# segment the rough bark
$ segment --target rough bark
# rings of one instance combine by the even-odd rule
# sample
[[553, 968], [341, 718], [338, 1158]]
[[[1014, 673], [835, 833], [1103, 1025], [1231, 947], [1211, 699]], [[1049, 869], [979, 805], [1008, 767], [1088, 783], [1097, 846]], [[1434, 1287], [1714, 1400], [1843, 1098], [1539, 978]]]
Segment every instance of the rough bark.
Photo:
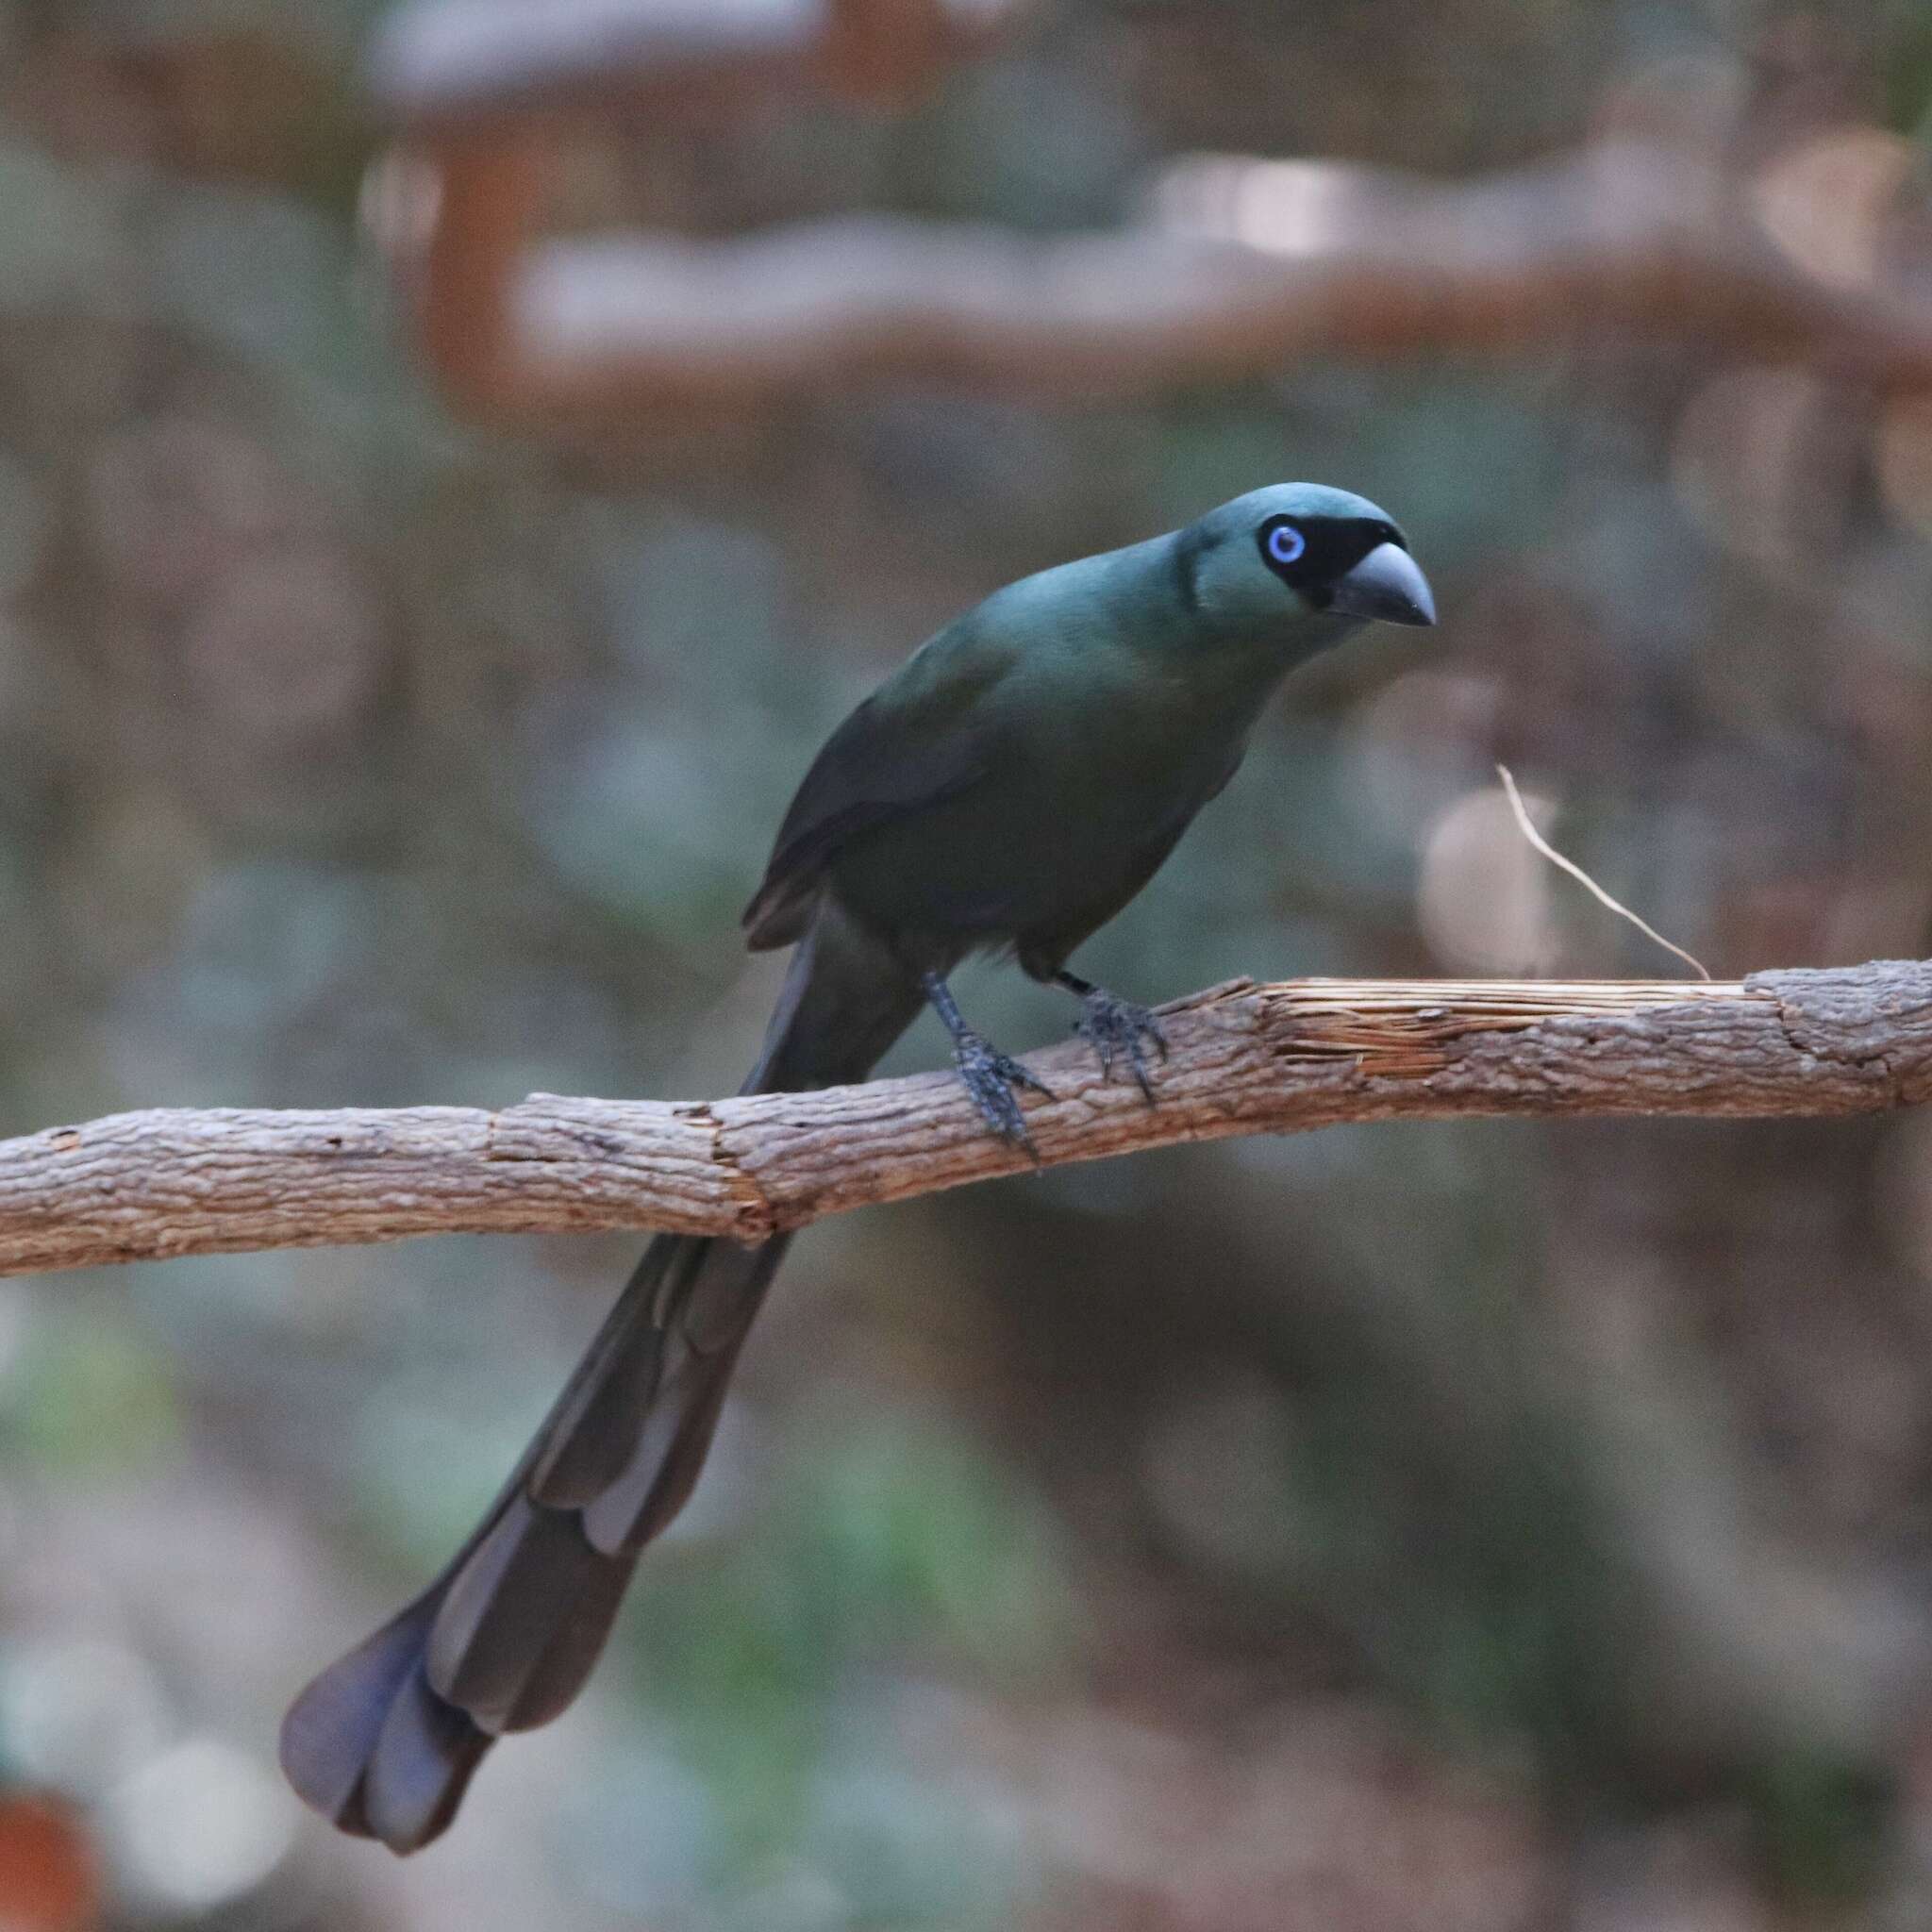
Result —
[[[367, 1243], [438, 1233], [674, 1229], [753, 1241], [832, 1213], [1031, 1169], [1028, 1154], [991, 1138], [955, 1079], [939, 1073], [820, 1091], [683, 1104], [535, 1096], [494, 1112], [455, 1108], [306, 1111], [151, 1109], [0, 1141], [0, 1274], [276, 1247]], [[1932, 962], [1880, 962], [1854, 969], [1762, 973], [1740, 982], [1229, 982], [1163, 1008], [1171, 1044], [1151, 1108], [1129, 1080], [1105, 1078], [1083, 1044], [1063, 1045], [1030, 1061], [1056, 1097], [1025, 1103], [1039, 1165], [1110, 1157], [1167, 1143], [1376, 1120], [1510, 1115], [1838, 1116], [1913, 1105], [1932, 1094]]]

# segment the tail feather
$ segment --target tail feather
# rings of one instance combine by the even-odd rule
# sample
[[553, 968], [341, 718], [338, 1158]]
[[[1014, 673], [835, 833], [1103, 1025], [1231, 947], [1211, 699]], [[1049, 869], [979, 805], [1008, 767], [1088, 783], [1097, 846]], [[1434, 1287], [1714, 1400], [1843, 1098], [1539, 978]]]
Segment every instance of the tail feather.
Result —
[[681, 1281], [701, 1270], [713, 1242], [687, 1237], [662, 1237], [653, 1241], [625, 1287], [615, 1310], [543, 1427], [544, 1447], [536, 1457], [527, 1484], [538, 1502], [559, 1509], [590, 1505], [624, 1472], [631, 1457], [635, 1431], [651, 1407], [662, 1376], [668, 1334], [662, 1316], [675, 1297]]
[[[750, 1249], [725, 1241], [667, 1236], [655, 1241], [497, 1501], [440, 1577], [390, 1623], [315, 1679], [293, 1705], [282, 1727], [281, 1762], [297, 1793], [345, 1830], [377, 1838], [398, 1853], [421, 1848], [448, 1828], [475, 1771], [498, 1735], [548, 1723], [574, 1700], [602, 1650], [641, 1550], [676, 1516], [698, 1481], [739, 1354], [789, 1241], [785, 1236]], [[921, 1008], [917, 981], [826, 901], [796, 953], [760, 1058], [744, 1091], [791, 1091], [861, 1078]]]
[[461, 1709], [442, 1700], [430, 1688], [419, 1664], [402, 1682], [386, 1713], [378, 1738], [354, 1798], [358, 1824], [371, 1836], [392, 1847], [425, 1845], [442, 1833], [453, 1820], [475, 1771], [495, 1740]]
[[[286, 1714], [281, 1730], [280, 1754], [284, 1772], [300, 1797], [344, 1831], [362, 1836], [385, 1836], [367, 1813], [364, 1768], [374, 1760], [391, 1720], [411, 1705], [410, 1679], [420, 1674], [424, 1649], [441, 1604], [443, 1586], [441, 1579], [309, 1685]], [[399, 1743], [387, 1756], [396, 1771], [431, 1754]], [[444, 1749], [430, 1775], [440, 1788], [449, 1784], [458, 1755]], [[465, 1772], [456, 1788], [458, 1797], [468, 1777]]]
[[707, 1310], [696, 1305], [680, 1324], [679, 1346], [635, 1436], [628, 1464], [582, 1512], [583, 1532], [593, 1546], [609, 1555], [639, 1552], [677, 1515], [694, 1488], [709, 1447], [740, 1351], [790, 1240], [781, 1236], [755, 1250], [721, 1248], [713, 1258], [716, 1272], [735, 1295], [739, 1318], [733, 1330], [720, 1331], [714, 1315], [708, 1331], [699, 1319]]
[[608, 1557], [588, 1542], [572, 1512], [545, 1509], [520, 1495], [512, 1499], [482, 1541], [450, 1579], [428, 1634], [425, 1674], [433, 1691], [492, 1735], [536, 1727], [560, 1713], [574, 1698], [595, 1661], [636, 1560], [634, 1553]]

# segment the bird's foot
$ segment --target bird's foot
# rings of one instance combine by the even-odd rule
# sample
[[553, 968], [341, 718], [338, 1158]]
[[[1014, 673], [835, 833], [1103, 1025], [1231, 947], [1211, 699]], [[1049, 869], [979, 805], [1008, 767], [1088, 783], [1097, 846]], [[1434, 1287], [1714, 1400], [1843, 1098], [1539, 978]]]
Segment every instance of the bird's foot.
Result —
[[1020, 1062], [998, 1051], [983, 1037], [966, 1030], [956, 1041], [955, 1058], [958, 1072], [991, 1133], [1030, 1152], [1035, 1152], [1018, 1100], [1018, 1091], [1026, 1088], [1052, 1100], [1054, 1092]]
[[1115, 1057], [1124, 1057], [1148, 1105], [1156, 1104], [1144, 1045], [1150, 1043], [1163, 1060], [1168, 1057], [1169, 1045], [1165, 1033], [1152, 1008], [1126, 1001], [1097, 988], [1082, 994], [1084, 1012], [1073, 1030], [1092, 1043], [1100, 1060], [1103, 1078], [1110, 1078]]

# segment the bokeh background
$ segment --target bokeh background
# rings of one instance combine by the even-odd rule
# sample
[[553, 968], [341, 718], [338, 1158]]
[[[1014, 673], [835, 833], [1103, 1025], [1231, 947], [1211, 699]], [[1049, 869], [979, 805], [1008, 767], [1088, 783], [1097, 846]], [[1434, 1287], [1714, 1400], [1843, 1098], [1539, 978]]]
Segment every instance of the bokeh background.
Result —
[[[1078, 398], [922, 371], [562, 421], [437, 381], [420, 325], [425, 175], [364, 82], [374, 0], [17, 0], [0, 8], [0, 1133], [149, 1104], [497, 1104], [531, 1091], [674, 1096], [728, 1091], [754, 1052], [777, 967], [741, 954], [736, 924], [778, 814], [823, 732], [924, 633], [1005, 579], [1168, 526], [1257, 482], [1305, 475], [1358, 488], [1402, 518], [1439, 591], [1439, 631], [1374, 637], [1296, 684], [1267, 718], [1244, 772], [1084, 966], [1144, 999], [1235, 974], [1676, 972], [1524, 846], [1492, 776], [1507, 758], [1563, 847], [1720, 974], [1925, 953], [1932, 929], [1932, 414], [1905, 383], [1834, 350], [1832, 316], [1931, 296], [1932, 7], [1919, 0], [1045, 1], [984, 53], [887, 102], [775, 84], [691, 113], [579, 113], [539, 125], [564, 227], [721, 233], [860, 207], [1047, 234], [1139, 221], [1165, 170], [1201, 152], [1306, 163], [1291, 207], [1375, 171], [1505, 185], [1614, 139], [1817, 291], [1824, 321], [1776, 360], [1652, 291], [1484, 347], [1478, 325]], [[1164, 1153], [853, 1216], [803, 1238], [752, 1346], [699, 1497], [649, 1563], [590, 1697], [488, 1763], [451, 1838], [406, 1865], [306, 1818], [274, 1771], [275, 1723], [293, 1690], [436, 1566], [494, 1487], [629, 1264], [635, 1241], [473, 1240], [201, 1261], [0, 1284], [0, 1925], [827, 1932], [846, 1927], [1757, 1932], [1932, 1924], [1932, 1127], [1908, 1116], [1863, 1124], [1391, 1125]], [[1059, 1037], [1066, 1002], [987, 970], [961, 979], [968, 1010], [1010, 1047]], [[891, 1066], [940, 1064], [944, 1042], [923, 1022]]]

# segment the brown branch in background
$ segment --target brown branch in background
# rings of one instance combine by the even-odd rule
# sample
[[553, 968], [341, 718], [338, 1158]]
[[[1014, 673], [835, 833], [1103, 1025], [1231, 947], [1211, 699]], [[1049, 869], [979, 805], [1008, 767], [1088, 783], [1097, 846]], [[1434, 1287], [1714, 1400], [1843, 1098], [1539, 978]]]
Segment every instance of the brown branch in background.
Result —
[[395, 14], [372, 60], [373, 83], [412, 155], [430, 165], [435, 213], [417, 271], [429, 355], [447, 388], [478, 413], [525, 425], [736, 409], [791, 392], [889, 375], [947, 380], [1035, 396], [1102, 398], [1265, 375], [1314, 355], [1515, 354], [1591, 334], [1707, 341], [1740, 355], [1805, 358], [1885, 390], [1932, 387], [1932, 306], [1856, 278], [1825, 279], [1774, 243], [1749, 203], [1749, 189], [1692, 155], [1627, 142], [1492, 179], [1448, 186], [1334, 163], [1200, 157], [1174, 163], [1155, 182], [1143, 218], [1116, 231], [1052, 239], [859, 213], [722, 241], [647, 233], [547, 240], [541, 229], [558, 124], [641, 96], [658, 114], [697, 114], [727, 95], [830, 88], [898, 99], [990, 39], [1012, 8], [1003, 0], [565, 0], [544, 9], [484, 0], [433, 0]]
[[653, 235], [540, 241], [529, 226], [542, 197], [543, 144], [499, 135], [441, 151], [441, 213], [426, 263], [428, 299], [457, 325], [429, 332], [431, 355], [451, 388], [491, 413], [551, 418], [741, 406], [787, 391], [892, 375], [945, 379], [1005, 391], [1094, 399], [1267, 374], [1317, 355], [1516, 354], [1611, 328], [1639, 339], [1698, 340], [1745, 355], [1816, 360], [1883, 390], [1932, 387], [1932, 308], [1868, 289], [1828, 288], [1782, 258], [1716, 185], [1666, 155], [1619, 149], [1491, 181], [1450, 188], [1336, 167], [1323, 212], [1283, 220], [1278, 245], [1252, 208], [1239, 226], [1219, 227], [1211, 206], [1191, 206], [1187, 167], [1170, 175], [1146, 224], [1113, 233], [1043, 242], [992, 230], [862, 214], [718, 242]]
[[[438, 1233], [670, 1229], [754, 1240], [837, 1212], [1032, 1169], [1024, 1154], [989, 1136], [957, 1079], [928, 1074], [818, 1091], [679, 1105], [536, 1096], [495, 1113], [450, 1108], [293, 1112], [152, 1109], [0, 1142], [0, 1274], [264, 1248], [374, 1242]], [[1895, 1108], [1932, 1096], [1932, 963], [1890, 962], [1838, 971], [1762, 973], [1740, 982], [1231, 982], [1164, 1008], [1172, 1045], [1150, 1108], [1130, 1081], [1103, 1079], [1084, 1044], [1064, 1046], [1030, 1061], [1057, 1097], [1027, 1102], [1026, 1116], [1043, 1165], [1103, 1158], [1170, 1143], [1376, 1120], [1536, 1115], [1837, 1116]]]
[[1015, 0], [417, 0], [390, 13], [375, 39], [367, 65], [371, 92], [391, 119], [417, 126], [490, 125], [641, 106], [688, 113], [733, 94], [824, 90], [851, 98], [901, 101], [989, 43], [1017, 11]]

